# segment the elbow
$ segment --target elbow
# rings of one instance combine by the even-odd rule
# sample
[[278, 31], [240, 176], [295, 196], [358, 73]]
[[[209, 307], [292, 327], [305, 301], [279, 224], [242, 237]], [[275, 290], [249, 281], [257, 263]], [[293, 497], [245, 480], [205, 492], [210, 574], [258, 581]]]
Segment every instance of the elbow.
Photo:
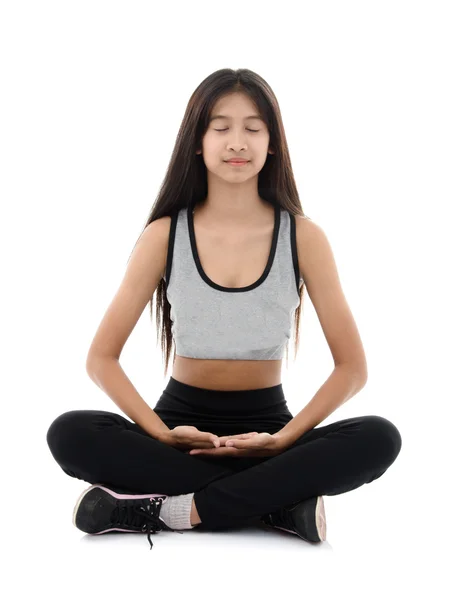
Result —
[[105, 360], [109, 360], [112, 359], [116, 360], [116, 358], [112, 356], [100, 355], [88, 355], [87, 360], [86, 358], [85, 368], [88, 375], [93, 380], [98, 369], [100, 364], [103, 364]]
[[90, 378], [92, 378], [92, 374], [94, 366], [94, 362], [96, 362], [96, 357], [90, 350], [86, 358], [85, 367], [86, 371]]
[[357, 371], [355, 376], [356, 376], [358, 382], [358, 386], [359, 390], [363, 389], [366, 384], [368, 379], [368, 375], [367, 370], [363, 371]]
[[358, 368], [357, 371], [361, 387], [362, 388], [366, 385], [368, 378], [368, 372], [367, 363], [365, 359], [364, 358], [363, 365]]
[[350, 372], [356, 387], [360, 390], [366, 385], [368, 379], [368, 375], [367, 368], [364, 364], [363, 368], [362, 366], [349, 363], [339, 363], [334, 366], [344, 368]]
[[92, 380], [93, 377], [93, 373], [94, 367], [92, 358], [88, 358], [86, 361], [85, 366], [86, 371], [88, 375]]
[[367, 373], [365, 373], [365, 374], [361, 376], [360, 383], [360, 389], [363, 389], [367, 383], [368, 377]]

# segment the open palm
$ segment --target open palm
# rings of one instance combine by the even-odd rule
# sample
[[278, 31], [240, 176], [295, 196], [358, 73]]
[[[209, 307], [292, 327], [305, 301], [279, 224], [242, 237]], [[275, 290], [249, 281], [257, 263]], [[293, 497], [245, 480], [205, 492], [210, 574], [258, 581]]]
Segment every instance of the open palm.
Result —
[[273, 456], [283, 452], [275, 436], [266, 432], [259, 433], [257, 432], [246, 433], [235, 436], [223, 436], [219, 437], [220, 447], [214, 448], [193, 449], [188, 452], [192, 455], [220, 456], [233, 456], [237, 457], [250, 456], [256, 457]]

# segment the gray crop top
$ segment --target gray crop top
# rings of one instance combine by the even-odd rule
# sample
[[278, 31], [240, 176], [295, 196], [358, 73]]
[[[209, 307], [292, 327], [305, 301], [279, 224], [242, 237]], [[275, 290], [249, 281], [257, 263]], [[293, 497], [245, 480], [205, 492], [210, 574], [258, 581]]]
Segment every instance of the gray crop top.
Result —
[[259, 279], [250, 285], [238, 288], [223, 287], [210, 280], [204, 271], [199, 259], [193, 227], [193, 206], [176, 209], [172, 214], [165, 274], [167, 300], [170, 304], [170, 318], [172, 322], [172, 332], [177, 355], [200, 359], [257, 360], [277, 360], [283, 358], [283, 353], [290, 337], [295, 309], [299, 306], [300, 283], [304, 281], [299, 272], [294, 216], [276, 203], [274, 228], [271, 249], [266, 267]]

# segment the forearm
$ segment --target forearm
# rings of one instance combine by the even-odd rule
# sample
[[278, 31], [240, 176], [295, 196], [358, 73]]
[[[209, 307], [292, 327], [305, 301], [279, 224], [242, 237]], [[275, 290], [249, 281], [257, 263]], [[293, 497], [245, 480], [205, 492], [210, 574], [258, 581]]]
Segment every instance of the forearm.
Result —
[[276, 436], [280, 441], [283, 446], [288, 447], [292, 444], [307, 431], [313, 428], [325, 419], [341, 405], [351, 398], [365, 386], [365, 378], [359, 373], [347, 365], [337, 365], [334, 369], [329, 377], [306, 406], [288, 423], [281, 430], [277, 432]]
[[99, 357], [91, 362], [87, 370], [89, 376], [99, 388], [103, 390], [129, 418], [140, 426], [151, 436], [162, 441], [166, 434], [170, 429], [144, 400], [139, 394], [123, 370], [118, 360], [112, 357]]

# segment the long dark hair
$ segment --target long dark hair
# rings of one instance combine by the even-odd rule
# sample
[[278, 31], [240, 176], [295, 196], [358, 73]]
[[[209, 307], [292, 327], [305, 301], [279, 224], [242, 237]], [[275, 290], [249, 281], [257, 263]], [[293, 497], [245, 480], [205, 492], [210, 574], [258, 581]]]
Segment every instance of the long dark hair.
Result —
[[[258, 192], [263, 199], [273, 203], [277, 203], [291, 214], [304, 216], [294, 178], [286, 139], [278, 102], [271, 88], [263, 78], [249, 69], [231, 69], [227, 68], [215, 71], [202, 81], [190, 97], [165, 177], [146, 223], [141, 234], [150, 223], [181, 208], [203, 204], [207, 195], [207, 176], [202, 154], [198, 155], [196, 151], [202, 148], [202, 140], [208, 126], [210, 114], [215, 103], [223, 96], [235, 92], [245, 93], [257, 106], [268, 128], [270, 135], [270, 146], [276, 153], [267, 155], [267, 160], [258, 175]], [[156, 289], [157, 340], [161, 343], [164, 360], [164, 376], [166, 376], [171, 352], [174, 342], [171, 329], [170, 306], [166, 294], [166, 282], [162, 277]], [[300, 303], [295, 312], [295, 359], [297, 355], [299, 335], [300, 316], [304, 288], [303, 281], [299, 291]], [[153, 304], [154, 294], [150, 303], [150, 319], [153, 320]], [[287, 346], [285, 358], [289, 359], [289, 351]]]

